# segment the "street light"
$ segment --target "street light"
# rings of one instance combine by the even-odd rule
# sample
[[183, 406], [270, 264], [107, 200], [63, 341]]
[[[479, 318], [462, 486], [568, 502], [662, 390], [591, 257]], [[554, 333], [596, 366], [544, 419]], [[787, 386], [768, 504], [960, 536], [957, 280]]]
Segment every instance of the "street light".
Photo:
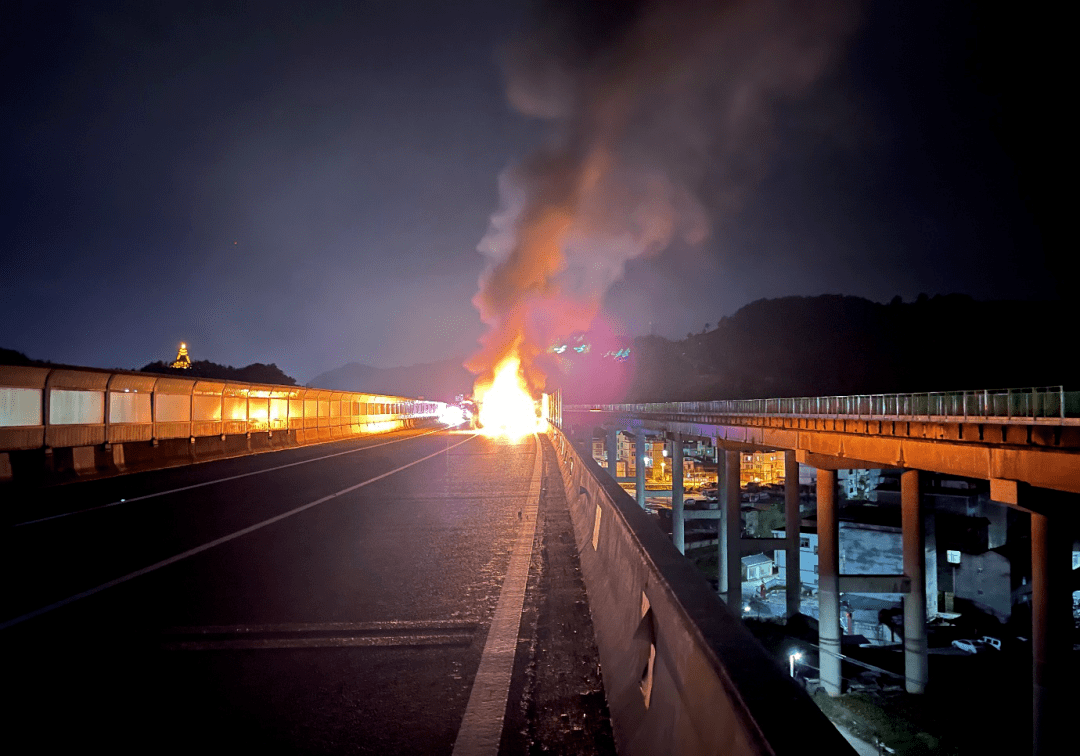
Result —
[[795, 662], [803, 657], [801, 653], [797, 651], [789, 654], [789, 661], [790, 675], [793, 679], [795, 676]]

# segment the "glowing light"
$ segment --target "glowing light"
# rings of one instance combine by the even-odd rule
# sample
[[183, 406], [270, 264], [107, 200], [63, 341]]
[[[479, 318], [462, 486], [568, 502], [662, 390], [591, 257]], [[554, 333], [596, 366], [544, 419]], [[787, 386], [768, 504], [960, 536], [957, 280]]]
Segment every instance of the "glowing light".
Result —
[[455, 405], [448, 405], [439, 410], [438, 421], [450, 427], [455, 427], [464, 423], [466, 419], [465, 411], [459, 406]]
[[485, 434], [491, 436], [502, 436], [516, 440], [538, 431], [539, 420], [534, 402], [519, 371], [520, 361], [515, 355], [506, 359], [496, 367], [493, 383], [478, 397], [479, 411], [479, 422]]

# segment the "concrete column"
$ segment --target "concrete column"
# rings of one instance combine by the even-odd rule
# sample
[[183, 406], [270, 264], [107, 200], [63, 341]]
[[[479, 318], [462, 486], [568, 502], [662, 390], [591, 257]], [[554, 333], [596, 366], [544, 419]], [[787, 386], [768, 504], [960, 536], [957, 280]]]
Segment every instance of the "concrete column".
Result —
[[617, 475], [618, 439], [618, 430], [613, 428], [607, 430], [605, 447], [607, 455], [607, 467], [610, 476], [616, 479]]
[[683, 461], [681, 433], [671, 433], [671, 440], [672, 452], [670, 457], [672, 468], [672, 507], [673, 529], [673, 542], [680, 553], [685, 553], [683, 482]]
[[786, 560], [786, 613], [789, 618], [800, 612], [801, 577], [800, 542], [800, 526], [799, 465], [794, 451], [785, 451], [785, 522], [786, 544], [785, 552]]
[[645, 466], [645, 461], [646, 436], [642, 431], [638, 431], [635, 437], [635, 465], [636, 487], [636, 499], [639, 506], [644, 510], [646, 505]]
[[729, 590], [727, 564], [728, 543], [726, 526], [727, 466], [727, 458], [736, 453], [722, 449], [718, 444], [716, 453], [718, 468], [717, 492], [718, 502], [718, 507], [721, 511], [721, 516], [716, 521], [718, 549], [718, 593], [727, 603]]
[[836, 495], [836, 471], [819, 469], [817, 473], [817, 491], [818, 579], [820, 667], [820, 680], [827, 694], [832, 697], [841, 695], [841, 640], [839, 593], [839, 528]]
[[925, 692], [928, 676], [927, 638], [926, 631], [926, 600], [925, 553], [920, 501], [919, 474], [918, 470], [908, 470], [901, 473], [902, 540], [904, 574], [910, 578], [910, 592], [903, 597], [904, 626], [905, 630], [904, 645], [906, 689], [908, 693], [921, 694]]
[[1069, 673], [1072, 633], [1071, 600], [1071, 542], [1073, 533], [1067, 518], [1031, 513], [1032, 584], [1033, 716], [1033, 755], [1059, 753], [1070, 735], [1066, 730], [1066, 717], [1073, 714], [1066, 702], [1071, 701]]
[[726, 455], [725, 465], [726, 469], [723, 499], [725, 530], [724, 539], [726, 543], [727, 601], [730, 608], [742, 617], [741, 572], [741, 530], [740, 452], [730, 450]]
[[938, 596], [938, 564], [936, 538], [936, 516], [933, 506], [923, 508], [923, 524], [926, 586], [925, 590], [926, 604], [926, 614], [928, 620], [939, 613]]

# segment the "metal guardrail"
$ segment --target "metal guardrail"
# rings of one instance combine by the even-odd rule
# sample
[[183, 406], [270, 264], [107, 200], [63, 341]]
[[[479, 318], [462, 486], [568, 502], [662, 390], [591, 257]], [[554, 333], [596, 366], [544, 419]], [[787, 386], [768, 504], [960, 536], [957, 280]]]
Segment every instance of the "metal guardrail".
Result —
[[1080, 391], [1065, 391], [1063, 386], [1038, 388], [1019, 388], [969, 391], [784, 398], [631, 404], [605, 404], [565, 406], [566, 411], [596, 410], [637, 414], [711, 414], [735, 416], [781, 416], [883, 420], [932, 420], [1013, 422], [1018, 423], [1080, 421]]

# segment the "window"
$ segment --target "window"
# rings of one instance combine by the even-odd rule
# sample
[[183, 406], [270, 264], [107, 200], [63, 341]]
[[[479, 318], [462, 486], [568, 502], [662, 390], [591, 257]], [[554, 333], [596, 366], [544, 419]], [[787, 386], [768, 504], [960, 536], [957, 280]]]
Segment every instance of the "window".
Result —
[[0, 388], [0, 426], [12, 427], [19, 426], [35, 426], [42, 425], [42, 394], [41, 389], [20, 388]]
[[104, 392], [98, 391], [52, 389], [50, 399], [49, 423], [54, 425], [69, 424], [100, 424], [104, 422]]
[[[800, 538], [800, 548], [810, 548], [810, 538]], [[816, 547], [815, 552], [816, 554]]]

